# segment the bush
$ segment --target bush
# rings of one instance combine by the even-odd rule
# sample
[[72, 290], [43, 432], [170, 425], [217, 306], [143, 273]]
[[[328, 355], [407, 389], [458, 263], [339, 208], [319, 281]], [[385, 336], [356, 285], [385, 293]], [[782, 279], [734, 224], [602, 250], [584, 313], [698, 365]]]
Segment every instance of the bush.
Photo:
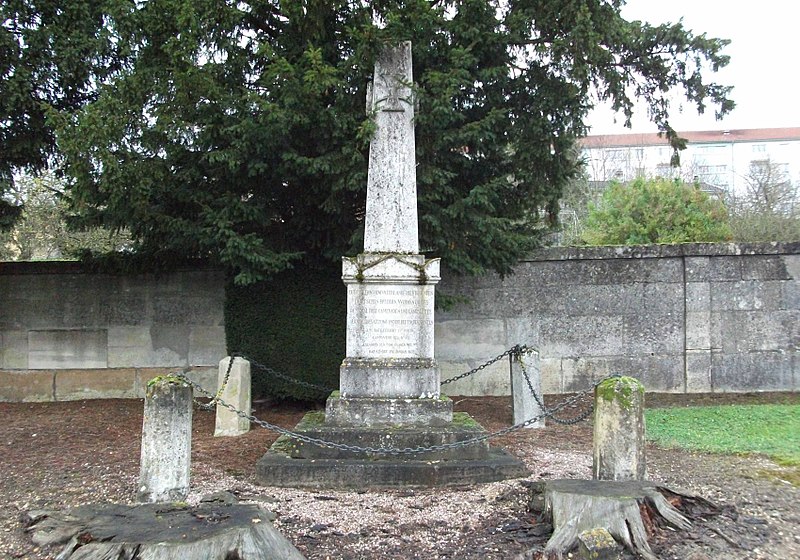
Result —
[[[226, 287], [225, 322], [228, 353], [237, 353], [295, 379], [334, 389], [338, 387], [339, 366], [345, 355], [346, 319], [346, 289], [342, 282], [339, 268], [331, 266], [323, 269], [300, 266], [274, 276], [269, 280], [246, 286], [235, 286], [231, 280]], [[329, 392], [282, 380], [253, 364], [253, 396], [270, 396], [308, 401], [318, 401], [326, 398]]]
[[590, 206], [586, 227], [581, 240], [588, 245], [630, 245], [664, 243], [707, 242], [731, 241], [732, 236], [725, 207], [720, 201], [711, 198], [696, 186], [677, 180], [656, 179], [650, 180], [639, 178], [628, 184], [612, 183], [604, 193], [598, 204]]

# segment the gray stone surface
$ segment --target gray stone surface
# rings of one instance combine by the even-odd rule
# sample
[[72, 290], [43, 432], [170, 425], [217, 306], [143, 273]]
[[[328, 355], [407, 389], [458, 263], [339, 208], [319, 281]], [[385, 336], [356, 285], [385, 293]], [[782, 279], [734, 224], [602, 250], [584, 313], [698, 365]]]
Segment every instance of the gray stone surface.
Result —
[[[458, 357], [461, 351], [496, 339], [500, 321], [505, 322], [506, 348], [525, 341], [540, 350], [543, 389], [546, 393], [579, 390], [612, 373], [639, 376], [650, 390], [674, 392], [709, 390], [721, 392], [759, 386], [759, 378], [766, 379], [764, 387], [793, 390], [787, 370], [797, 376], [793, 360], [799, 346], [800, 302], [798, 244], [771, 245], [697, 245], [665, 247], [549, 249], [520, 264], [514, 273], [503, 280], [490, 275], [475, 281], [445, 274], [439, 289], [450, 296], [465, 296], [469, 301], [437, 313], [437, 329], [453, 321], [487, 327], [483, 335], [463, 327], [458, 342], [444, 336], [437, 346], [437, 357], [448, 376], [460, 373], [455, 368], [479, 363], [478, 358], [467, 363]], [[766, 365], [743, 366], [762, 361], [748, 354], [781, 351], [784, 356], [769, 355]], [[468, 395], [483, 389], [478, 381], [456, 385]], [[713, 382], [710, 363], [712, 350], [717, 364]], [[448, 387], [448, 395], [460, 394]], [[494, 354], [486, 351], [484, 361]]]
[[453, 421], [452, 400], [445, 398], [407, 398], [367, 397], [343, 398], [334, 394], [326, 401], [326, 423], [336, 426], [351, 427], [359, 427], [382, 426], [387, 429], [394, 429], [398, 426], [415, 426], [420, 427], [445, 425]]
[[45, 402], [54, 400], [54, 372], [48, 371], [27, 370], [23, 371], [0, 371], [0, 402]]
[[781, 351], [753, 352], [743, 354], [730, 354], [715, 352], [711, 353], [712, 385], [714, 392], [784, 391], [798, 390], [797, 381], [797, 353], [791, 354]]
[[[147, 274], [130, 276], [86, 273], [77, 263], [59, 262], [32, 262], [28, 263], [3, 263], [0, 277], [0, 368], [11, 370], [43, 369], [72, 370], [79, 376], [94, 369], [119, 369], [200, 366], [216, 366], [220, 358], [226, 354], [223, 318], [224, 290], [224, 272], [201, 270], [178, 271], [157, 276]], [[92, 394], [106, 398], [132, 396], [128, 388], [112, 387], [101, 378], [89, 375], [85, 382], [90, 385], [97, 380], [108, 389], [87, 387], [84, 398]], [[74, 389], [65, 387], [52, 393], [71, 394]]]
[[343, 278], [347, 288], [347, 356], [355, 358], [434, 358], [434, 286], [439, 280], [439, 259], [426, 260], [422, 255], [371, 255], [363, 254], [353, 259], [343, 258]]
[[233, 407], [236, 411], [217, 403], [216, 411], [214, 436], [238, 436], [248, 432], [250, 428], [250, 421], [234, 411], [251, 412], [251, 373], [250, 362], [240, 357], [226, 357], [219, 362], [218, 388], [216, 393], [224, 403]]
[[343, 362], [341, 367], [340, 390], [343, 398], [382, 397], [400, 399], [421, 398], [426, 399], [437, 398], [439, 394], [439, 372], [436, 362], [431, 358], [352, 358], [348, 357]]
[[28, 330], [28, 367], [34, 369], [104, 368], [108, 366], [107, 352], [108, 346], [106, 329], [61, 329], [59, 330]]
[[541, 374], [538, 351], [528, 351], [512, 357], [510, 361], [511, 371], [511, 380], [513, 411], [513, 424], [519, 424], [538, 417], [537, 421], [530, 423], [526, 427], [532, 429], [545, 427], [544, 411], [537, 401], [537, 397], [542, 401], [543, 395], [541, 388]]
[[687, 350], [686, 355], [686, 393], [704, 393], [713, 391], [711, 359], [712, 352], [709, 348], [705, 350]]
[[7, 369], [28, 369], [28, 335], [26, 331], [5, 330], [0, 332], [0, 367]]
[[624, 481], [646, 479], [644, 401], [644, 387], [635, 379], [628, 377], [606, 380], [595, 389], [594, 435], [593, 440], [593, 474], [595, 480]]
[[397, 45], [381, 49], [376, 61], [368, 109], [374, 117], [376, 130], [370, 145], [365, 226], [364, 253], [390, 253], [419, 254], [416, 185], [416, 168], [414, 134], [414, 103], [412, 85], [411, 42], [404, 42]]
[[404, 459], [370, 460], [348, 459], [296, 459], [280, 453], [268, 452], [256, 464], [256, 478], [259, 483], [268, 486], [310, 488], [371, 490], [384, 488], [413, 487], [470, 486], [476, 484], [521, 477], [529, 474], [521, 462], [504, 451], [490, 447], [489, 458], [480, 460], [454, 460], [440, 461]]
[[430, 410], [432, 420], [440, 418], [438, 412], [427, 404], [413, 408], [413, 415], [406, 415], [410, 407], [387, 404], [386, 399], [418, 399], [424, 402], [439, 399], [439, 369], [434, 359], [434, 287], [440, 279], [439, 259], [427, 259], [419, 253], [417, 218], [414, 135], [414, 102], [412, 97], [411, 44], [405, 41], [397, 45], [385, 45], [378, 54], [371, 91], [366, 106], [375, 120], [376, 130], [370, 145], [364, 244], [364, 252], [356, 257], [343, 257], [342, 277], [347, 289], [347, 318], [346, 355], [340, 370], [341, 404], [336, 406], [336, 424], [364, 425], [364, 414], [371, 418], [375, 412], [370, 407], [346, 405], [349, 399], [375, 399], [375, 410], [382, 411], [381, 423], [398, 424], [409, 421], [424, 425], [426, 411]]
[[139, 483], [137, 497], [141, 502], [167, 502], [184, 501], [188, 495], [191, 460], [191, 445], [193, 404], [191, 387], [168, 377], [155, 380], [147, 388], [144, 409]]
[[[451, 415], [451, 421], [437, 425], [426, 425], [423, 430], [420, 426], [406, 425], [389, 427], [380, 423], [373, 423], [367, 426], [339, 426], [329, 420], [328, 415], [315, 411], [306, 414], [303, 420], [293, 430], [309, 437], [354, 447], [378, 449], [410, 449], [448, 446], [461, 442], [466, 445], [443, 449], [434, 449], [401, 456], [405, 460], [424, 460], [439, 461], [488, 459], [489, 443], [485, 440], [466, 444], [485, 435], [485, 430], [464, 412]], [[314, 459], [329, 458], [379, 460], [393, 459], [398, 457], [379, 452], [362, 451], [320, 446], [294, 439], [287, 436], [282, 436], [272, 447], [272, 451], [279, 451], [297, 459]]]
[[106, 398], [136, 398], [138, 377], [136, 369], [92, 369], [88, 370], [55, 370], [54, 375], [54, 380], [53, 384], [56, 401], [63, 401]]
[[[444, 385], [441, 389], [442, 393], [448, 395], [476, 395], [499, 396], [511, 394], [511, 389], [509, 371], [509, 364], [505, 359], [483, 368], [479, 374], [475, 374]], [[460, 375], [486, 363], [486, 356], [479, 358], [462, 362], [455, 361], [439, 362], [441, 379], [445, 380]]]

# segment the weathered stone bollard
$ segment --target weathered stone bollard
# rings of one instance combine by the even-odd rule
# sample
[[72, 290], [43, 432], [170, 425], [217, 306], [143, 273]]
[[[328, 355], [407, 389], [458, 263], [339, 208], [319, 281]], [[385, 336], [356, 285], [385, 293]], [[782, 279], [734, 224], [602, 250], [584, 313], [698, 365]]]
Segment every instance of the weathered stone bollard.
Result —
[[148, 383], [145, 399], [142, 438], [139, 489], [137, 497], [142, 502], [159, 502], [182, 501], [188, 496], [191, 456], [192, 402], [192, 388], [176, 377], [166, 376], [155, 378]]
[[595, 388], [595, 405], [593, 451], [593, 472], [595, 480], [612, 480], [619, 481], [644, 480], [646, 476], [645, 445], [644, 387], [637, 379], [629, 377], [608, 378]]
[[[222, 387], [226, 377], [228, 378], [224, 388], [219, 396], [221, 400], [239, 410], [249, 414], [251, 410], [251, 383], [250, 362], [240, 357], [226, 357], [219, 362], [219, 381], [218, 388]], [[226, 407], [217, 404], [214, 436], [238, 436], [248, 432], [250, 428], [250, 421]]]
[[[511, 384], [513, 400], [513, 421], [515, 425], [535, 417], [541, 416], [544, 412], [531, 393], [531, 387], [542, 400], [543, 398], [541, 391], [541, 377], [538, 352], [534, 350], [527, 350], [511, 356]], [[543, 418], [528, 425], [527, 428], [545, 428], [545, 420]], [[529, 387], [528, 380], [531, 382]]]

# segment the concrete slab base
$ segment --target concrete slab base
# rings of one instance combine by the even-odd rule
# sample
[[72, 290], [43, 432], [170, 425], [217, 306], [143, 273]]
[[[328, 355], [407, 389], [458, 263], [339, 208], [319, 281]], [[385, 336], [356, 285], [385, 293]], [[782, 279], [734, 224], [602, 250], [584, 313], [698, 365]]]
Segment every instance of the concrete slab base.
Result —
[[386, 425], [369, 427], [328, 425], [322, 412], [310, 412], [297, 426], [294, 431], [306, 436], [340, 444], [362, 447], [413, 448], [456, 444], [454, 447], [413, 454], [391, 455], [323, 447], [282, 435], [258, 462], [256, 468], [257, 481], [266, 486], [341, 489], [355, 488], [368, 489], [403, 487], [459, 486], [525, 476], [529, 473], [521, 461], [502, 450], [490, 446], [484, 441], [462, 446], [457, 444], [486, 434], [485, 429], [465, 413], [455, 413], [452, 423], [442, 426], [394, 426]]
[[364, 490], [399, 487], [465, 486], [527, 476], [529, 472], [520, 461], [501, 449], [491, 448], [485, 459], [443, 460], [439, 461], [404, 459], [399, 458], [380, 460], [358, 459], [294, 459], [283, 453], [268, 451], [258, 462], [256, 468], [257, 482], [266, 486], [325, 489], [359, 489]]

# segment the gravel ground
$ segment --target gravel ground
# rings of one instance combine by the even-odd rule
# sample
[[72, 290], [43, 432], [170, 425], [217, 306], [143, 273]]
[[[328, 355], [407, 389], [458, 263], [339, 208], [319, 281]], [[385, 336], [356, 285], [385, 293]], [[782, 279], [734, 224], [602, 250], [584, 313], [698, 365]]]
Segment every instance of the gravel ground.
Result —
[[[523, 460], [532, 473], [527, 478], [474, 486], [469, 488], [367, 492], [307, 491], [256, 486], [253, 478], [254, 464], [276, 436], [260, 428], [238, 438], [213, 438], [213, 413], [195, 410], [191, 503], [216, 490], [229, 490], [242, 500], [262, 502], [278, 515], [275, 524], [309, 559], [484, 559], [537, 558], [549, 535], [539, 519], [527, 509], [529, 485], [536, 480], [591, 477], [591, 427], [587, 421], [577, 426], [560, 426], [550, 423], [546, 429], [516, 432], [494, 441]], [[52, 559], [58, 551], [35, 549], [22, 529], [18, 516], [29, 509], [56, 509], [97, 502], [132, 503], [137, 481], [143, 403], [134, 399], [31, 404], [0, 403], [2, 456], [0, 466], [0, 558]], [[721, 509], [718, 515], [698, 518], [689, 532], [658, 531], [650, 541], [662, 559], [800, 559], [800, 490], [786, 481], [792, 473], [764, 458], [710, 455], [649, 447], [648, 454], [649, 477], [671, 488], [691, 492], [717, 503]], [[509, 424], [511, 413], [507, 397], [456, 398], [456, 409], [468, 411], [492, 432]], [[778, 399], [800, 401], [800, 395], [692, 396], [648, 395], [648, 405], [714, 404], [718, 402], [772, 402]], [[305, 407], [261, 403], [256, 415], [289, 429], [302, 417]]]

